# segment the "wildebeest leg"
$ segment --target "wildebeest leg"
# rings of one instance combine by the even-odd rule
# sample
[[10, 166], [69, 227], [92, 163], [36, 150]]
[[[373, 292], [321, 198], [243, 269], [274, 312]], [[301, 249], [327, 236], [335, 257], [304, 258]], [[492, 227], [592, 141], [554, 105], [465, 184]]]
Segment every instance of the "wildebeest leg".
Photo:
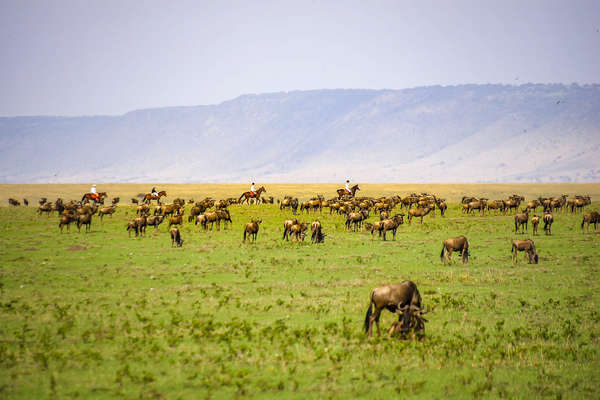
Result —
[[512, 249], [513, 257], [513, 264], [515, 264], [517, 260], [517, 254], [518, 250], [517, 250], [516, 246], [513, 245]]
[[452, 265], [452, 262], [451, 255], [452, 257], [453, 247], [451, 246], [447, 248], [447, 252], [448, 264], [451, 265]]

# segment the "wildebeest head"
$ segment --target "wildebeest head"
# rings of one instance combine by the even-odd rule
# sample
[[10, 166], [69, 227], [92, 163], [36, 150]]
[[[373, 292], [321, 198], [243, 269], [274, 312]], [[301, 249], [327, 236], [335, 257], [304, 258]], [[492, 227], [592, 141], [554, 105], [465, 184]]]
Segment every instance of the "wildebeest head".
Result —
[[412, 330], [416, 333], [420, 333], [424, 332], [425, 328], [425, 322], [428, 322], [423, 316], [427, 311], [418, 307], [414, 305], [406, 305], [402, 308], [398, 307], [396, 311], [400, 316], [401, 319], [399, 329], [400, 329], [400, 333], [404, 336]]

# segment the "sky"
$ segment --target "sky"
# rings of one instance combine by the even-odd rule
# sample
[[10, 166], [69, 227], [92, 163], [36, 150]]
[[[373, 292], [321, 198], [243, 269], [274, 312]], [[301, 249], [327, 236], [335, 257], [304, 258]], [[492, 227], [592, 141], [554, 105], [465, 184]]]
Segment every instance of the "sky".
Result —
[[600, 83], [600, 1], [525, 1], [440, 1], [415, 0], [405, 1], [199, 1], [61, 1], [0, 0], [0, 116], [35, 115], [119, 115], [135, 109], [171, 106], [217, 104], [243, 94], [332, 88], [403, 89], [417, 86], [498, 83], [506, 84], [539, 83]]

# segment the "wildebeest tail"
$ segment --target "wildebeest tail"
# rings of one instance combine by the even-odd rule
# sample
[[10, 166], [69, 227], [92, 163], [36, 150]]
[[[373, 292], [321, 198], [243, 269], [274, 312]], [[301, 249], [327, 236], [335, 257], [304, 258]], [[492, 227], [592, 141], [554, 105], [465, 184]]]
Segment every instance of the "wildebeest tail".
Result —
[[443, 263], [444, 258], [445, 244], [443, 244], [442, 249], [440, 254], [440, 258]]
[[585, 219], [586, 219], [584, 215], [583, 218], [581, 225], [582, 230], [584, 229]]
[[243, 237], [243, 241], [247, 240], [246, 239], [247, 232], [245, 228], [244, 230]]
[[370, 318], [372, 314], [372, 299], [369, 304], [369, 306], [366, 313], [364, 327], [365, 329], [365, 333], [368, 333], [369, 330]]

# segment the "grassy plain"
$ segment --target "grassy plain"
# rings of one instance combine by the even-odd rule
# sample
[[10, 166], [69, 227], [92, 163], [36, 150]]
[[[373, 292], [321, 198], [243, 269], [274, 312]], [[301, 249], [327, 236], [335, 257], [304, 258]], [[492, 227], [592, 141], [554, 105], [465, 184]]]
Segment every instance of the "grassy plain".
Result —
[[[122, 205], [112, 219], [94, 220], [91, 233], [59, 233], [57, 217], [36, 216], [34, 207], [0, 208], [0, 398], [403, 398], [598, 398], [600, 394], [600, 234], [580, 232], [581, 215], [556, 213], [552, 236], [534, 237], [541, 258], [538, 265], [511, 262], [510, 241], [532, 234], [515, 235], [511, 216], [462, 216], [453, 203], [446, 218], [426, 216], [424, 224], [401, 225], [395, 241], [382, 242], [363, 232], [345, 232], [342, 216], [318, 215], [328, 236], [322, 245], [281, 241], [282, 221], [292, 215], [272, 205], [231, 206], [233, 227], [207, 233], [188, 223], [182, 229], [184, 248], [172, 248], [165, 224], [141, 238], [128, 237], [124, 224], [133, 217], [133, 209]], [[415, 281], [430, 311], [423, 343], [386, 337], [367, 339], [362, 328], [370, 292], [376, 285], [408, 279]], [[439, 257], [442, 239], [463, 234], [469, 238], [472, 256], [469, 265], [442, 266]], [[39, 196], [77, 198], [89, 185], [69, 185], [38, 188], [2, 185], [2, 196], [9, 197], [19, 190], [35, 201]], [[171, 197], [230, 197], [247, 188], [243, 184], [218, 189], [199, 185], [165, 185]], [[255, 216], [263, 219], [257, 243], [242, 243], [242, 225]], [[581, 188], [547, 187], [536, 194], [584, 192], [598, 198], [598, 184]], [[126, 198], [144, 191], [146, 185], [118, 185], [113, 192], [103, 185], [99, 189]], [[282, 193], [302, 195], [304, 188], [282, 185], [268, 185], [269, 194], [278, 197]], [[515, 192], [530, 196], [523, 186], [511, 187], [491, 199]], [[387, 329], [395, 317], [386, 311], [382, 316], [382, 329]], [[461, 196], [449, 188], [437, 191], [451, 199]], [[495, 193], [499, 188], [477, 190], [475, 185], [469, 194]], [[366, 186], [362, 195], [386, 194]], [[415, 185], [415, 191], [435, 190]], [[321, 185], [313, 192], [328, 193]], [[301, 219], [311, 221], [316, 217], [303, 215]]]

